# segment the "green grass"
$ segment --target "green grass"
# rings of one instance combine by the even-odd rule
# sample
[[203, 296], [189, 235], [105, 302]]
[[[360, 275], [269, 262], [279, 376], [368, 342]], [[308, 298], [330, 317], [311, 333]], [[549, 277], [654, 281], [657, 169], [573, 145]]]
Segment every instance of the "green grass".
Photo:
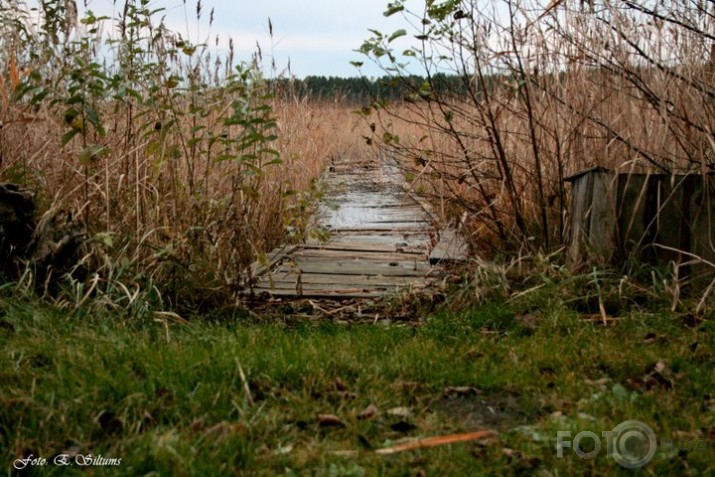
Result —
[[[707, 321], [690, 328], [669, 313], [632, 313], [611, 327], [582, 321], [575, 313], [558, 307], [541, 311], [534, 323], [525, 324], [510, 307], [498, 303], [458, 313], [443, 312], [425, 319], [419, 326], [285, 322], [262, 324], [245, 322], [210, 324], [197, 319], [188, 325], [134, 324], [105, 315], [92, 317], [82, 312], [67, 313], [41, 304], [12, 300], [0, 303], [0, 443], [2, 472], [10, 472], [14, 459], [31, 454], [49, 459], [68, 450], [122, 460], [119, 467], [34, 467], [25, 475], [233, 475], [418, 475], [421, 470], [428, 475], [630, 475], [602, 453], [592, 461], [581, 460], [567, 449], [563, 459], [557, 459], [555, 450], [557, 430], [607, 432], [626, 419], [639, 419], [651, 426], [659, 438], [699, 439], [708, 449], [685, 452], [659, 452], [641, 473], [652, 475], [711, 475], [715, 469], [714, 327]], [[371, 451], [406, 439], [477, 430], [496, 429], [499, 437], [487, 441], [462, 443], [381, 457]], [[343, 427], [320, 426], [315, 416], [330, 413], [341, 419]], [[373, 420], [357, 418], [371, 404], [379, 409]], [[444, 393], [450, 387], [475, 387], [480, 393]], [[392, 416], [388, 411], [400, 407], [410, 408], [411, 416]]]

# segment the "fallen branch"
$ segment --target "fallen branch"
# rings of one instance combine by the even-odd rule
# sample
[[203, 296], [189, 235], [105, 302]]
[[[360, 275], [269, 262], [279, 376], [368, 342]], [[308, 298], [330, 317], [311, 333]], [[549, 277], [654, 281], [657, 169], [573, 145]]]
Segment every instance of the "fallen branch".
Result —
[[389, 455], [397, 453], [409, 451], [422, 448], [430, 448], [460, 442], [479, 440], [496, 436], [496, 431], [487, 430], [477, 432], [456, 434], [444, 436], [439, 436], [416, 440], [416, 441], [385, 448], [377, 449], [375, 453], [381, 455]]

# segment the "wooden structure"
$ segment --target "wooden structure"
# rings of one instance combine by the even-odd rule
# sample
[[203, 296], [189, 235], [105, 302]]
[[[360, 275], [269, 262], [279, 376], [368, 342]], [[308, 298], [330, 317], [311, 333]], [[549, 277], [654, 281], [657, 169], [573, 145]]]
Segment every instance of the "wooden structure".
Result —
[[715, 268], [705, 262], [715, 263], [715, 174], [658, 174], [616, 173], [604, 168], [596, 167], [568, 177], [567, 181], [572, 183], [571, 232], [567, 256], [571, 268], [578, 269], [587, 264], [611, 265], [631, 258], [654, 265], [665, 265], [672, 261], [683, 265], [683, 272], [694, 277], [714, 274]]
[[443, 234], [445, 241], [440, 240], [440, 234], [434, 229], [431, 218], [404, 189], [402, 176], [396, 167], [375, 161], [363, 163], [334, 163], [326, 174], [327, 192], [314, 218], [313, 234], [304, 244], [281, 248], [275, 251], [265, 260], [254, 265], [251, 282], [247, 283], [245, 294], [262, 295], [279, 298], [324, 298], [337, 299], [360, 298], [378, 298], [402, 292], [429, 293], [438, 288], [444, 275], [446, 262], [465, 259], [465, 244], [457, 234]]

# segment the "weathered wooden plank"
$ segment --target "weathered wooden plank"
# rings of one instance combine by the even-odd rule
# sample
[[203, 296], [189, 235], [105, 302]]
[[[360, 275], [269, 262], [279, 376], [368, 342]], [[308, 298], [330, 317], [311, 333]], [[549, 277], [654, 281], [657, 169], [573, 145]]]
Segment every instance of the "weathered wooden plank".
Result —
[[[359, 263], [361, 262], [337, 264], [329, 261], [320, 261], [318, 262], [309, 262], [301, 263], [296, 267], [304, 274], [314, 273], [318, 274], [354, 275], [410, 276], [419, 277], [423, 277], [431, 270], [423, 265], [419, 265], [400, 263], [396, 266], [391, 266], [386, 263]], [[281, 268], [277, 273], [284, 273], [291, 270]]]
[[337, 269], [348, 265], [365, 267], [369, 269], [371, 267], [377, 270], [377, 274], [384, 268], [389, 269], [398, 268], [428, 271], [432, 268], [426, 261], [418, 256], [408, 256], [401, 260], [396, 258], [390, 260], [386, 260], [378, 258], [372, 258], [368, 255], [351, 258], [342, 258], [315, 256], [306, 256], [292, 255], [290, 260], [284, 264], [288, 268], [296, 266], [300, 268], [307, 264], [332, 266]]
[[291, 272], [289, 273], [275, 273], [263, 275], [259, 284], [274, 283], [282, 283], [296, 285], [300, 276], [300, 282], [304, 284], [345, 284], [357, 287], [376, 286], [402, 286], [412, 284], [416, 286], [426, 286], [435, 280], [426, 277], [400, 276], [368, 275], [349, 275], [315, 274]]
[[297, 247], [296, 245], [284, 245], [273, 250], [262, 259], [255, 262], [251, 265], [251, 278], [259, 276], [272, 268], [285, 257], [295, 251]]
[[414, 226], [409, 227], [405, 226], [395, 227], [391, 224], [372, 224], [372, 227], [347, 227], [335, 229], [330, 229], [335, 232], [346, 233], [379, 233], [390, 232], [396, 234], [406, 234], [422, 232], [425, 224], [414, 224]]
[[395, 245], [392, 247], [386, 246], [382, 247], [378, 245], [373, 246], [367, 245], [360, 246], [352, 244], [339, 245], [335, 245], [331, 243], [327, 243], [323, 245], [306, 245], [300, 248], [303, 250], [326, 250], [342, 252], [373, 253], [389, 253], [398, 252], [413, 255], [426, 256], [428, 248], [426, 244], [418, 247], [412, 247], [400, 245]]
[[445, 262], [464, 262], [468, 260], [469, 254], [469, 250], [467, 244], [457, 232], [453, 229], [445, 229], [440, 234], [440, 240], [430, 254], [429, 263], [434, 264]]
[[[332, 231], [325, 245], [364, 247], [377, 246], [386, 248], [412, 246], [422, 246], [426, 244], [430, 241], [430, 236], [423, 231], [403, 233], [392, 233], [389, 231], [369, 232], [362, 231], [352, 232], [342, 232]], [[311, 246], [322, 243], [316, 239], [309, 239], [306, 243]]]
[[612, 172], [599, 170], [582, 176], [575, 176], [571, 199], [571, 243], [568, 250], [567, 259], [571, 267], [576, 268], [589, 261], [595, 261], [603, 263], [606, 256], [610, 260], [615, 250], [615, 233], [616, 209], [614, 201], [614, 180], [615, 176]]
[[[690, 251], [694, 256], [711, 263], [715, 263], [715, 177], [711, 175], [705, 176], [690, 176], [688, 185], [693, 191], [689, 205], [690, 245]], [[691, 265], [691, 278], [696, 286], [701, 289], [707, 287], [713, 279], [714, 270], [711, 265], [701, 262]]]
[[583, 251], [584, 246], [583, 241], [588, 232], [586, 223], [584, 216], [591, 198], [590, 189], [589, 190], [590, 181], [588, 177], [573, 183], [571, 197], [571, 217], [570, 244], [567, 255], [567, 259], [571, 267], [578, 268], [585, 258]]
[[[619, 174], [618, 179], [618, 187], [616, 199], [617, 217], [617, 241], [627, 249], [640, 250], [643, 244], [651, 242], [656, 233], [657, 225], [655, 221], [656, 217], [655, 212], [659, 207], [658, 203], [653, 203], [653, 196], [660, 186], [660, 180], [657, 176], [641, 174]], [[613, 223], [610, 228], [614, 228]]]
[[602, 264], [609, 263], [617, 249], [615, 227], [617, 220], [614, 189], [615, 191], [615, 175], [608, 173], [598, 173], [593, 175], [593, 184], [592, 201], [590, 209], [590, 218], [588, 242], [596, 260]]
[[325, 284], [307, 283], [263, 282], [253, 287], [255, 291], [265, 290], [292, 290], [298, 292], [302, 290], [304, 292], [326, 291], [339, 292], [359, 292], [363, 293], [376, 292], [392, 292], [400, 290], [426, 288], [427, 284], [419, 285], [413, 283], [384, 285], [369, 285], [365, 286], [360, 284], [346, 283]]
[[329, 208], [331, 204], [340, 205], [351, 204], [363, 206], [386, 207], [413, 207], [417, 204], [407, 196], [398, 194], [394, 192], [374, 191], [366, 191], [358, 189], [359, 190], [344, 191], [336, 194], [328, 193], [324, 203], [320, 206]]
[[303, 248], [293, 253], [291, 257], [312, 258], [349, 261], [351, 260], [362, 259], [374, 261], [385, 261], [389, 262], [396, 261], [402, 261], [423, 260], [427, 254], [395, 252], [397, 251], [387, 252], [381, 252], [362, 250], [356, 250], [350, 251], [310, 248]]
[[402, 214], [398, 213], [387, 213], [381, 212], [381, 209], [356, 207], [346, 209], [326, 212], [320, 216], [320, 221], [325, 227], [334, 229], [355, 228], [369, 229], [377, 227], [389, 226], [390, 227], [401, 227], [405, 225], [412, 226], [418, 225], [427, 226], [427, 222], [424, 216], [418, 214], [406, 213]]
[[366, 292], [356, 291], [352, 292], [348, 291], [305, 291], [301, 294], [299, 294], [293, 290], [269, 289], [256, 291], [256, 294], [265, 293], [271, 296], [288, 298], [292, 297], [309, 298], [323, 298], [339, 300], [346, 299], [358, 299], [379, 298], [383, 297], [387, 294], [381, 291], [377, 292]]

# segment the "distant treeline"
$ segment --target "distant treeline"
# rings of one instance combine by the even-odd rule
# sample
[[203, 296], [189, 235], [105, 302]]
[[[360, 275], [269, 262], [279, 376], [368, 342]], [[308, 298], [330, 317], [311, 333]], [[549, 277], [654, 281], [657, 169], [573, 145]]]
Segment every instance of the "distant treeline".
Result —
[[467, 85], [471, 78], [439, 73], [429, 78], [420, 77], [416, 75], [400, 77], [361, 78], [357, 77], [351, 78], [316, 76], [308, 76], [303, 79], [276, 79], [271, 81], [279, 94], [290, 94], [312, 100], [323, 100], [347, 102], [353, 104], [367, 104], [376, 99], [394, 101], [402, 100], [415, 95], [424, 94], [429, 91], [460, 95], [467, 94]]

